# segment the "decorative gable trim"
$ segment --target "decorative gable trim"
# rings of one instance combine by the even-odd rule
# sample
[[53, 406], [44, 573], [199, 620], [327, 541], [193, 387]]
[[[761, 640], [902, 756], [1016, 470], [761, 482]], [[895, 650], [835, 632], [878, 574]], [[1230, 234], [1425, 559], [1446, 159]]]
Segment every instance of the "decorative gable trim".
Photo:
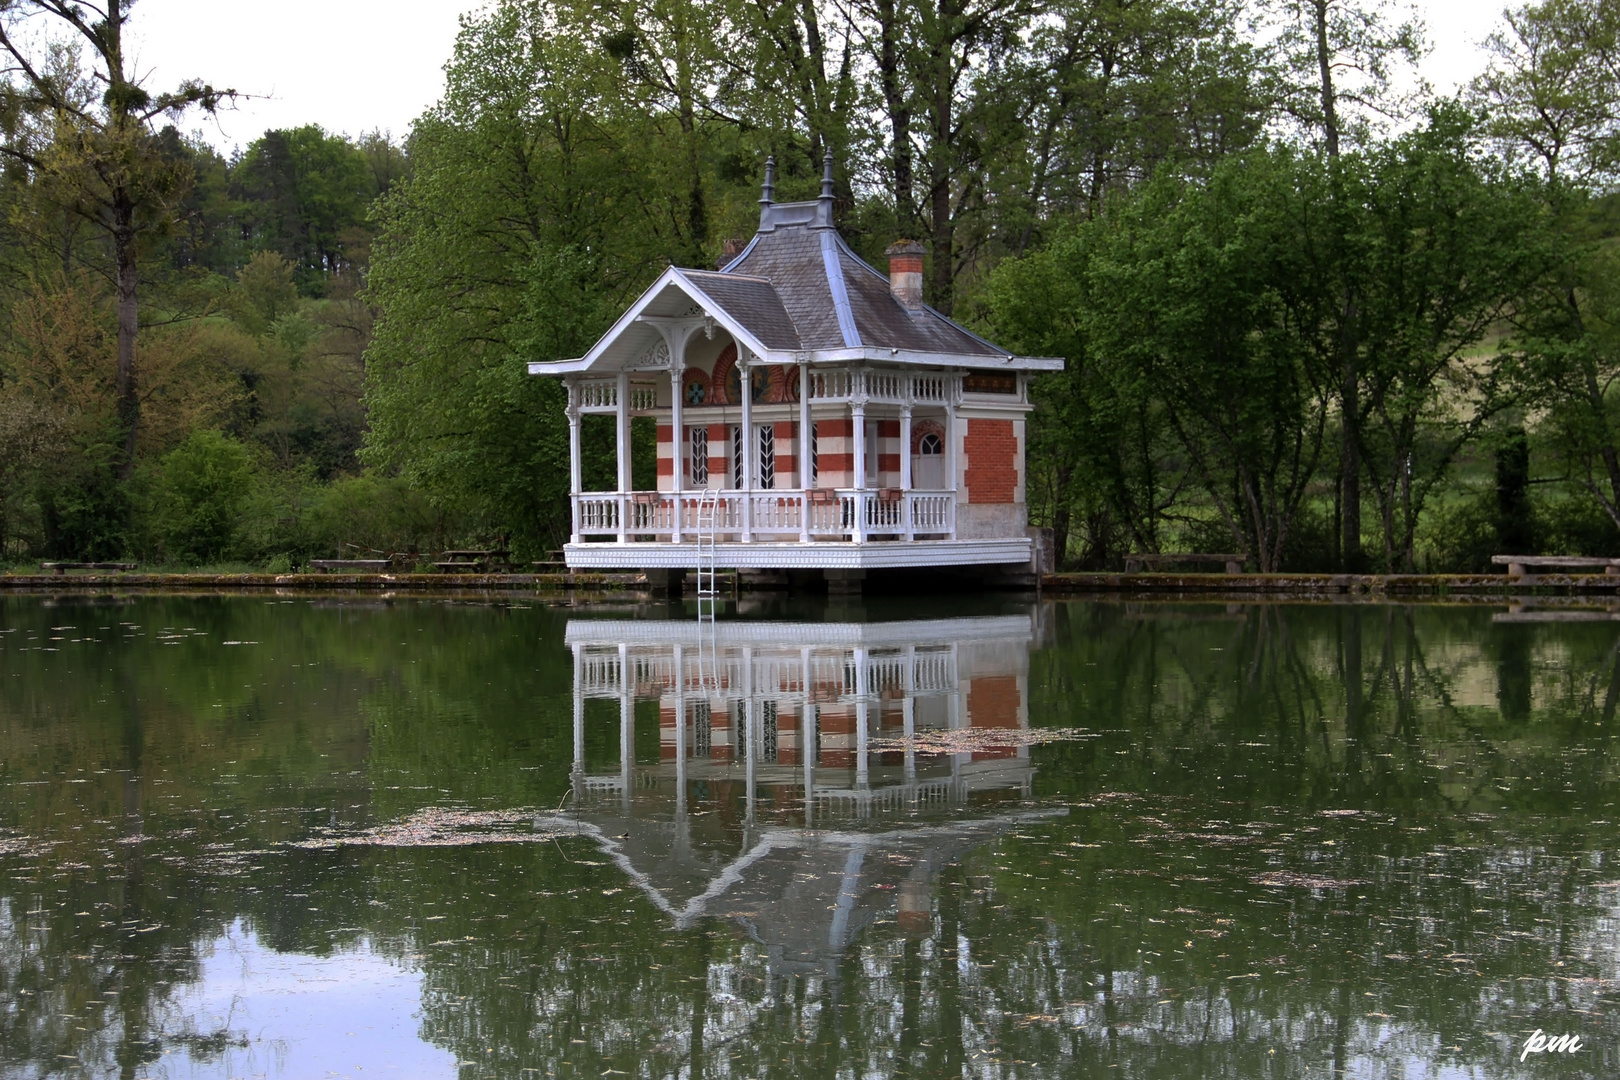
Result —
[[[740, 322], [727, 312], [676, 267], [669, 267], [659, 276], [583, 357], [558, 361], [529, 362], [527, 371], [532, 375], [560, 375], [581, 373], [591, 370], [611, 346], [643, 316], [648, 308], [671, 284], [684, 293], [743, 347], [758, 357], [770, 351]], [[667, 349], [657, 358], [666, 368], [669, 361]], [[646, 356], [651, 357], [657, 352], [656, 345]], [[639, 363], [625, 370], [640, 369]]]

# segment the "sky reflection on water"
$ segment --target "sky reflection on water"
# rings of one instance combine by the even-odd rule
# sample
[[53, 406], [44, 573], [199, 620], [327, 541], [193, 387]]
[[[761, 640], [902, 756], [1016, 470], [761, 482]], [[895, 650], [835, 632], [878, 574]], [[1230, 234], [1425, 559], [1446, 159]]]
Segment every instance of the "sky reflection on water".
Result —
[[[668, 608], [573, 611], [533, 603], [146, 597], [114, 603], [0, 600], [0, 1076], [294, 1076], [1065, 1077], [1613, 1075], [1620, 952], [1613, 731], [1620, 694], [1620, 625], [1556, 611], [1444, 606], [1017, 604], [984, 599], [970, 616], [919, 603], [845, 617], [785, 605], [721, 625], [710, 640]], [[1580, 1052], [1518, 1059], [1534, 1029], [1582, 1035]], [[1029, 746], [1028, 729], [1083, 728], [1081, 739]]]

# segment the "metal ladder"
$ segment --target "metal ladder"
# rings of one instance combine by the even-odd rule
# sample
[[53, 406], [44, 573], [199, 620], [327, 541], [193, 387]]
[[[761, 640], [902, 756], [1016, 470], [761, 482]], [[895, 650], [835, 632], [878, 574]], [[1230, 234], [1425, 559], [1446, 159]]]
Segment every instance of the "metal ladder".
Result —
[[717, 571], [717, 540], [719, 509], [718, 491], [707, 489], [700, 496], [697, 507], [697, 585], [699, 656], [699, 681], [705, 693], [718, 693], [719, 680], [715, 619], [719, 602]]

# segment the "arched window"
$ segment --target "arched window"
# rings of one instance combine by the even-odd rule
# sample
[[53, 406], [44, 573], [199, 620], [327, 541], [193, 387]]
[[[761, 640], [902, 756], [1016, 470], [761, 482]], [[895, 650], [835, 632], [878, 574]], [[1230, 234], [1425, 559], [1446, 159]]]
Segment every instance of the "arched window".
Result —
[[943, 444], [939, 436], [931, 432], [927, 432], [921, 436], [918, 446], [918, 452], [920, 456], [934, 456], [941, 455], [943, 451]]

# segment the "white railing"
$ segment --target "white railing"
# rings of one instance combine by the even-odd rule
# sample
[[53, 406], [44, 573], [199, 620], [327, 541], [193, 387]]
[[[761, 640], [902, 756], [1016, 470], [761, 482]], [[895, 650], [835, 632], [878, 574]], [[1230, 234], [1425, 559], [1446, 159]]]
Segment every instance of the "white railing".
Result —
[[[899, 405], [915, 404], [946, 405], [958, 396], [960, 376], [931, 372], [915, 373], [889, 369], [830, 368], [810, 370], [809, 389], [811, 400], [825, 403], [848, 402], [860, 397], [868, 403]], [[585, 379], [576, 383], [578, 408], [588, 412], [616, 411], [619, 404], [618, 379]], [[658, 412], [658, 384], [647, 382], [630, 383], [627, 397], [630, 412], [643, 414]]]
[[955, 656], [951, 650], [938, 650], [918, 651], [914, 658], [912, 689], [916, 692], [941, 692], [954, 689], [956, 684]]
[[[863, 686], [858, 660], [853, 650], [814, 650], [807, 656], [796, 650], [764, 650], [747, 657], [741, 649], [729, 648], [707, 662], [714, 670], [706, 673], [702, 657], [688, 650], [677, 667], [673, 650], [665, 648], [630, 652], [623, 663], [616, 647], [588, 646], [580, 650], [578, 690], [582, 697], [602, 699], [618, 697], [627, 692], [639, 699], [656, 698], [679, 691], [697, 698], [754, 699], [821, 703], [847, 703], [858, 700]], [[909, 663], [904, 652], [885, 652], [865, 657], [864, 692], [868, 700], [897, 695], [923, 697], [955, 693], [959, 686], [955, 654], [951, 649], [918, 652]]]
[[952, 400], [960, 380], [957, 376], [935, 373], [913, 373], [881, 369], [836, 369], [812, 370], [810, 374], [810, 398], [816, 401], [848, 401], [860, 395], [869, 403], [904, 405], [909, 404], [945, 404]]
[[855, 387], [854, 373], [847, 369], [833, 369], [829, 370], [811, 370], [810, 375], [810, 395], [812, 400], [847, 399], [853, 395]]
[[617, 380], [589, 380], [578, 383], [578, 401], [580, 409], [589, 410], [617, 409], [618, 401]]
[[[955, 538], [955, 493], [906, 491], [892, 488], [876, 490], [832, 489], [715, 492], [714, 530], [720, 542], [857, 542]], [[694, 537], [698, 524], [698, 506], [702, 492], [583, 493], [573, 496], [577, 537], [613, 536], [631, 542], [667, 542]]]
[[951, 381], [942, 375], [912, 375], [912, 398], [915, 402], [928, 403], [945, 403], [948, 399]]
[[872, 371], [864, 373], [868, 397], [878, 400], [901, 401], [905, 398], [907, 378], [899, 372]]
[[647, 413], [656, 411], [658, 407], [658, 393], [656, 385], [645, 383], [635, 383], [630, 385], [629, 397], [630, 401], [630, 411], [640, 413]]

